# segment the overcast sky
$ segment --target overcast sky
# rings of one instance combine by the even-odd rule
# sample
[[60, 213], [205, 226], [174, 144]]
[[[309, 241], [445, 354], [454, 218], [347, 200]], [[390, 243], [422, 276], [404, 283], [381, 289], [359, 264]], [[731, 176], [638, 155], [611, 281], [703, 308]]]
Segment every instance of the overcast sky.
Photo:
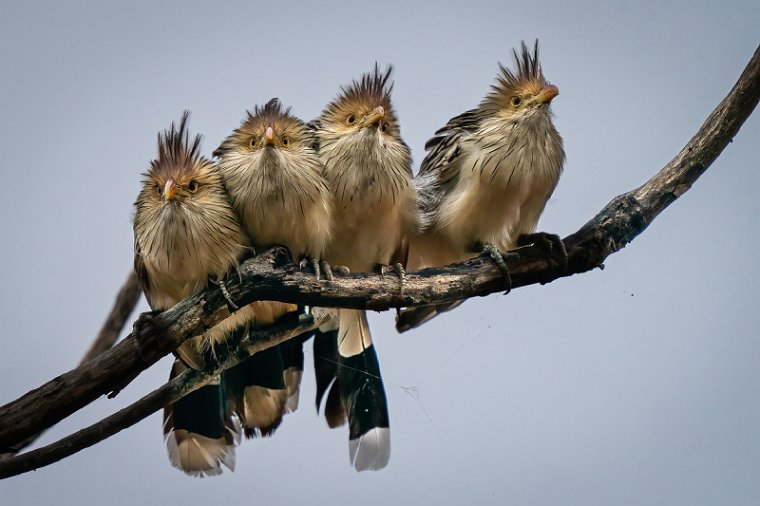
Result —
[[[451, 2], [434, 7], [410, 2], [341, 3], [221, 2], [1, 2], [0, 7], [0, 224], [1, 336], [0, 404], [75, 366], [96, 333], [132, 263], [132, 205], [155, 148], [155, 134], [190, 108], [192, 132], [202, 133], [207, 154], [241, 121], [245, 110], [277, 96], [304, 120], [314, 118], [342, 85], [379, 63], [396, 65], [394, 99], [404, 136], [419, 166], [425, 140], [451, 117], [477, 104], [496, 76], [497, 60], [509, 64], [511, 47], [540, 38], [545, 76], [561, 90], [552, 107], [568, 153], [564, 174], [538, 228], [565, 235], [576, 230], [618, 194], [638, 186], [675, 155], [731, 87], [760, 41], [760, 5], [756, 0], [710, 2], [501, 2]], [[25, 504], [251, 504], [632, 504], [758, 504], [760, 500], [760, 276], [758, 265], [760, 115], [757, 111], [708, 172], [640, 237], [608, 261], [604, 270], [475, 300], [412, 333], [396, 335], [391, 313], [370, 315], [392, 416], [392, 459], [386, 470], [357, 474], [348, 464], [347, 429], [330, 430], [315, 413], [310, 346], [300, 409], [287, 417], [273, 439], [249, 441], [238, 449], [237, 470], [214, 479], [191, 479], [170, 466], [162, 439], [160, 414], [62, 462], [0, 483], [0, 504]], [[114, 400], [102, 399], [44, 434], [45, 444], [97, 420], [159, 386], [169, 374], [168, 359], [148, 370]]]

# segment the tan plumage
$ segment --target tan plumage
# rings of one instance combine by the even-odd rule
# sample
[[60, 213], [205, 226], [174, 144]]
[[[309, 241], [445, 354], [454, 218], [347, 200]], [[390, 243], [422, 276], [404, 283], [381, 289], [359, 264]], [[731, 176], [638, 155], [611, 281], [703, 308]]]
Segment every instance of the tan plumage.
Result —
[[[321, 258], [331, 235], [332, 197], [322, 175], [323, 167], [315, 152], [313, 135], [302, 121], [290, 114], [290, 110], [283, 108], [277, 99], [273, 99], [263, 106], [257, 107], [233, 133], [225, 139], [215, 152], [234, 207], [238, 212], [255, 248], [261, 250], [276, 245], [286, 245], [296, 261], [304, 257]], [[267, 129], [271, 129], [269, 141], [267, 137]]]
[[[200, 155], [200, 136], [195, 137], [191, 144], [187, 126], [189, 113], [185, 112], [178, 129], [174, 125], [158, 137], [158, 155], [144, 176], [142, 189], [135, 204], [134, 230], [135, 240], [135, 267], [151, 309], [164, 310], [205, 287], [209, 279], [220, 279], [234, 266], [247, 249], [248, 240], [228, 200], [220, 175], [215, 165]], [[226, 416], [225, 429], [219, 437], [209, 437], [182, 429], [174, 430], [174, 405], [165, 410], [165, 433], [172, 463], [189, 474], [210, 475], [221, 473], [221, 464], [234, 468], [234, 443], [238, 428], [232, 419]], [[191, 365], [202, 366], [204, 354], [227, 338], [231, 331], [248, 322], [253, 315], [250, 308], [244, 308], [203, 335], [183, 344], [178, 351]], [[183, 367], [178, 361], [173, 370], [173, 375], [180, 373]], [[198, 413], [212, 417], [224, 415], [220, 413]]]
[[[325, 176], [335, 199], [335, 218], [334, 239], [327, 248], [325, 258], [329, 263], [345, 266], [354, 271], [373, 271], [380, 265], [405, 263], [407, 238], [418, 226], [414, 188], [411, 183], [411, 152], [401, 137], [397, 116], [391, 102], [391, 68], [382, 73], [376, 64], [374, 70], [345, 88], [313, 124], [319, 144], [319, 154], [325, 166]], [[357, 469], [379, 469], [387, 464], [390, 450], [386, 401], [377, 363], [365, 312], [341, 309], [338, 313], [339, 323], [337, 352], [342, 365], [337, 372], [343, 405], [331, 404], [333, 412], [325, 413], [333, 426], [346, 411], [350, 424], [351, 461]], [[376, 410], [373, 420], [364, 420], [354, 409]], [[350, 377], [348, 363], [353, 360], [351, 367], [363, 372], [364, 377]], [[363, 380], [370, 376], [376, 376], [374, 385], [367, 389]]]
[[[531, 53], [523, 42], [521, 53], [514, 52], [516, 71], [512, 71], [500, 65], [500, 74], [495, 85], [477, 108], [453, 118], [426, 143], [427, 155], [415, 180], [423, 219], [423, 234], [413, 238], [410, 245], [409, 262], [410, 269], [444, 265], [466, 259], [480, 253], [484, 245], [493, 245], [501, 251], [514, 250], [520, 237], [533, 232], [546, 203], [559, 181], [565, 158], [562, 141], [552, 122], [551, 101], [558, 93], [558, 89], [544, 78], [538, 56], [538, 41]], [[400, 317], [396, 327], [401, 331], [418, 325], [451, 305], [406, 310]]]
[[[320, 259], [331, 236], [332, 218], [332, 198], [322, 175], [323, 167], [315, 151], [313, 135], [305, 124], [283, 107], [277, 99], [273, 99], [263, 106], [257, 106], [234, 132], [224, 140], [218, 149], [214, 152], [234, 206], [257, 252], [278, 245], [286, 246], [296, 261], [303, 258]], [[238, 410], [246, 426], [266, 421], [272, 429], [261, 433], [268, 433], [278, 425], [287, 407], [294, 408], [297, 403], [300, 375], [282, 370], [284, 389], [249, 387]], [[271, 323], [286, 313], [298, 309], [295, 305], [262, 301], [256, 311]]]

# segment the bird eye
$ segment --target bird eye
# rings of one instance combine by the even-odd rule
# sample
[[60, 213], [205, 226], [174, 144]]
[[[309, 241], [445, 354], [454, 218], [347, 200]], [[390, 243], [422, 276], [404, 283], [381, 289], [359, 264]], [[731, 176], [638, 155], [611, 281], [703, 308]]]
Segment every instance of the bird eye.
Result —
[[513, 96], [510, 101], [510, 103], [511, 105], [516, 107], [517, 106], [522, 102], [521, 98], [517, 96]]
[[382, 123], [380, 127], [380, 129], [382, 133], [386, 133], [388, 129], [388, 124], [386, 123]]
[[158, 194], [160, 197], [163, 193], [163, 188], [160, 184], [156, 184], [155, 187]]
[[289, 139], [286, 137], [282, 137], [281, 141], [284, 147], [289, 145]]
[[350, 114], [346, 119], [347, 124], [349, 124], [350, 125], [355, 123], [356, 122], [356, 118], [354, 114]]
[[189, 192], [194, 193], [197, 191], [199, 185], [198, 184], [195, 180], [192, 180], [188, 183], [187, 188]]
[[250, 141], [250, 146], [255, 148], [257, 141], [255, 137], [252, 137]]

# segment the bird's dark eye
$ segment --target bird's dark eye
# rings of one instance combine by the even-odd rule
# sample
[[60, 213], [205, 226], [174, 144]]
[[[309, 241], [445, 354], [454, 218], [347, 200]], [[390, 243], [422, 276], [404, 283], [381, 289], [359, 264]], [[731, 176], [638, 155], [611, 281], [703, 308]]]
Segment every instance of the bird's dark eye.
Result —
[[355, 123], [356, 122], [356, 118], [354, 114], [350, 114], [346, 119], [347, 124], [349, 124], [350, 125]]
[[188, 183], [187, 188], [189, 192], [194, 193], [197, 191], [199, 185], [198, 184], [195, 180], [192, 180]]
[[386, 123], [382, 123], [380, 127], [380, 129], [382, 133], [386, 133], [388, 129], [388, 124]]
[[155, 188], [159, 196], [163, 194], [163, 188], [160, 184], [156, 184]]
[[516, 107], [517, 106], [522, 102], [521, 98], [517, 96], [513, 96], [510, 101], [510, 103], [511, 105]]
[[286, 137], [282, 137], [281, 141], [284, 147], [289, 145], [289, 139]]
[[250, 145], [251, 147], [255, 147], [257, 142], [256, 138], [254, 136], [250, 141]]

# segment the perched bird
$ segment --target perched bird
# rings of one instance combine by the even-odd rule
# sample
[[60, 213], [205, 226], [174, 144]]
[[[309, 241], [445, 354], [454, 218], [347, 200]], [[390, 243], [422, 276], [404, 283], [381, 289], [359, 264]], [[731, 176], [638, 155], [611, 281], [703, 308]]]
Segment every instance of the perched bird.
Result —
[[[164, 310], [205, 287], [210, 280], [220, 280], [248, 249], [248, 240], [228, 199], [220, 174], [214, 164], [200, 155], [200, 135], [191, 140], [187, 128], [189, 113], [184, 112], [178, 128], [172, 123], [171, 128], [158, 135], [158, 153], [144, 177], [143, 185], [135, 204], [134, 229], [135, 267], [149, 305], [153, 310]], [[215, 382], [192, 393], [164, 410], [164, 430], [172, 464], [189, 474], [202, 476], [221, 474], [221, 464], [234, 469], [234, 445], [239, 436], [239, 427], [227, 409], [223, 385], [217, 377]], [[248, 324], [253, 315], [250, 307], [246, 306], [204, 334], [184, 343], [177, 352], [188, 363], [197, 365], [232, 333]], [[172, 370], [173, 377], [187, 368], [177, 359]]]
[[[248, 113], [242, 124], [225, 139], [214, 153], [234, 207], [256, 250], [261, 251], [276, 245], [287, 246], [294, 260], [306, 259], [312, 262], [319, 277], [319, 261], [330, 238], [332, 222], [332, 197], [322, 174], [323, 168], [314, 148], [314, 136], [307, 126], [282, 106], [278, 99], [272, 100]], [[231, 370], [231, 377], [245, 385], [245, 397], [237, 403], [236, 411], [240, 414], [249, 435], [252, 413], [264, 414], [272, 420], [262, 434], [270, 433], [280, 423], [283, 413], [297, 406], [303, 360], [302, 339], [297, 338], [280, 346], [278, 357], [272, 351], [266, 359], [266, 367], [248, 368], [267, 377], [253, 378], [247, 373], [241, 375], [239, 367]], [[274, 322], [284, 314], [297, 309], [296, 305], [262, 301], [257, 311], [267, 311], [267, 323]], [[265, 413], [256, 407], [268, 406]], [[254, 355], [250, 360], [261, 360]]]
[[[477, 108], [454, 117], [425, 144], [427, 155], [415, 180], [423, 225], [423, 233], [413, 238], [410, 243], [409, 262], [411, 269], [445, 265], [470, 258], [482, 252], [488, 253], [503, 266], [502, 252], [533, 241], [532, 234], [546, 203], [558, 183], [565, 159], [562, 140], [553, 124], [550, 103], [559, 93], [558, 88], [547, 81], [543, 74], [536, 40], [532, 53], [523, 41], [520, 54], [513, 50], [515, 65], [514, 72], [499, 64], [500, 72], [496, 82]], [[397, 329], [403, 332], [460, 303], [456, 303], [407, 309], [398, 316]]]
[[[381, 72], [376, 64], [374, 70], [344, 88], [312, 124], [317, 136], [320, 157], [325, 167], [324, 173], [335, 199], [334, 236], [325, 254], [326, 261], [360, 272], [371, 272], [382, 266], [392, 265], [403, 278], [407, 239], [417, 228], [417, 212], [412, 178], [410, 150], [401, 138], [398, 119], [391, 102], [391, 67]], [[391, 453], [387, 405], [376, 353], [372, 341], [365, 311], [340, 309], [338, 313], [338, 328], [315, 338], [315, 359], [317, 363], [318, 405], [333, 374], [338, 374], [324, 409], [330, 426], [341, 424], [348, 416], [350, 460], [357, 470], [379, 469], [387, 465]], [[332, 363], [337, 358], [337, 368]]]

